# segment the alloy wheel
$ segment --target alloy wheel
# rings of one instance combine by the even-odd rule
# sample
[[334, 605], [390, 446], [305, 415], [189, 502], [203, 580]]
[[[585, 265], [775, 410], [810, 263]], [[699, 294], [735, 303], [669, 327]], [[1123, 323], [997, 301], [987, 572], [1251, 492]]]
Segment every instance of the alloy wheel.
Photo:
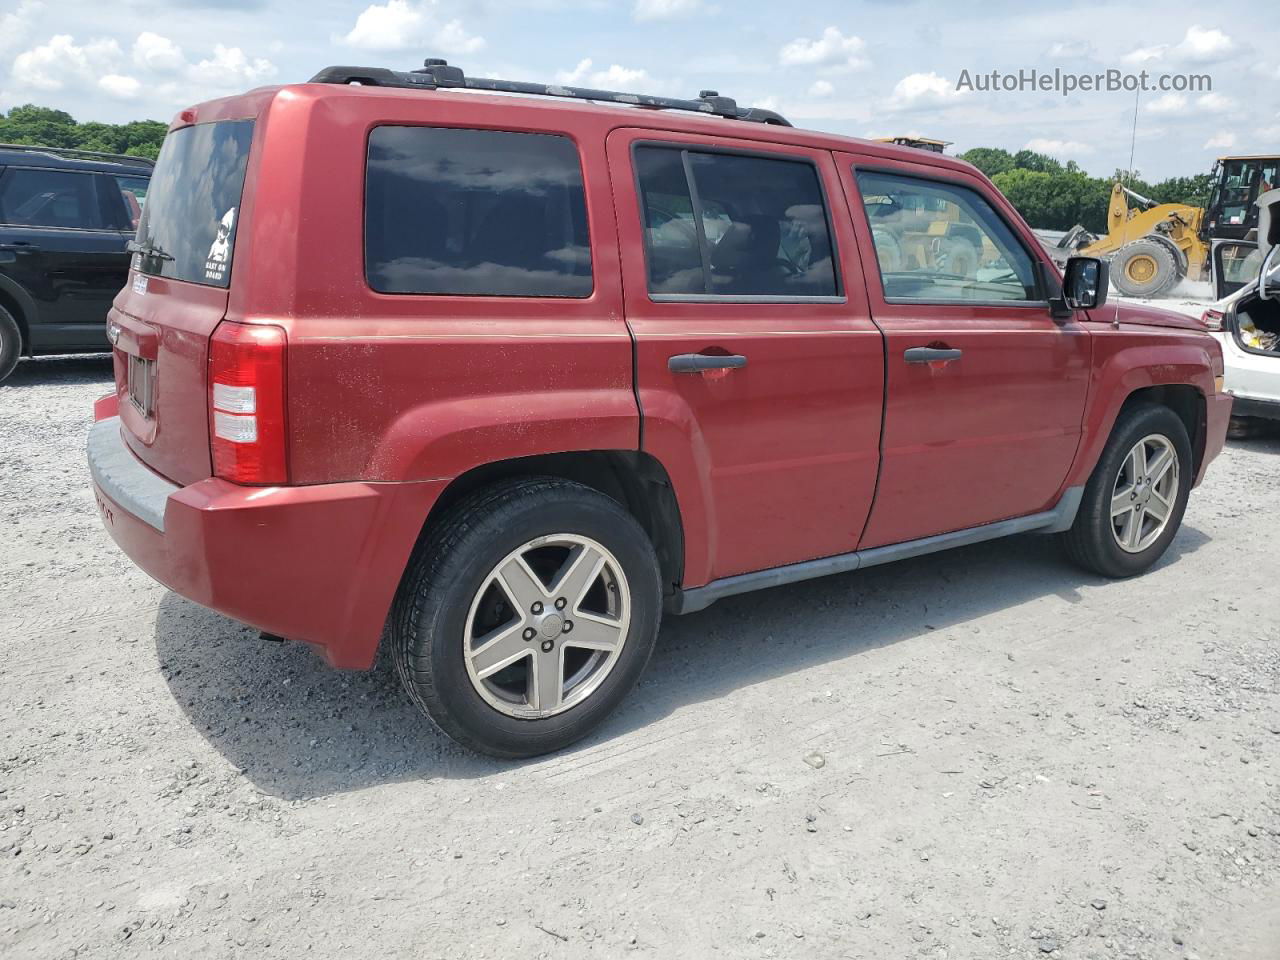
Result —
[[630, 591], [622, 567], [608, 549], [591, 538], [574, 534], [556, 534], [532, 539], [506, 556], [483, 580], [471, 604], [463, 636], [466, 667], [474, 688], [491, 707], [511, 717], [534, 720], [560, 713], [582, 703], [596, 691], [615, 666], [627, 638], [631, 609]]
[[1159, 434], [1151, 434], [1138, 441], [1123, 460], [1114, 484], [1111, 505], [1111, 528], [1117, 544], [1128, 553], [1139, 553], [1151, 546], [1165, 530], [1173, 513], [1179, 490], [1179, 466], [1177, 452], [1168, 438]]

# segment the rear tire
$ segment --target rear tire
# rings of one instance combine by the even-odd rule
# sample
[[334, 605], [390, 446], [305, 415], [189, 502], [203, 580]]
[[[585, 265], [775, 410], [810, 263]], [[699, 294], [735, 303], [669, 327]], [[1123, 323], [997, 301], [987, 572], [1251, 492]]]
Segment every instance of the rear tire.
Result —
[[595, 729], [634, 687], [654, 648], [661, 611], [661, 584], [657, 557], [642, 527], [616, 501], [588, 487], [558, 478], [507, 481], [481, 491], [453, 507], [417, 552], [393, 608], [391, 649], [396, 669], [410, 697], [442, 731], [466, 747], [501, 758], [526, 758], [561, 749]]
[[[1073, 526], [1063, 537], [1068, 556], [1081, 567], [1110, 578], [1130, 577], [1146, 571], [1161, 557], [1176, 534], [1182, 520], [1193, 479], [1192, 451], [1186, 429], [1180, 418], [1167, 407], [1146, 403], [1133, 406], [1123, 411], [1085, 489]], [[1143, 445], [1142, 460], [1135, 460], [1135, 449]], [[1172, 462], [1162, 460], [1165, 453], [1173, 453]]]
[[16, 321], [8, 311], [0, 306], [0, 382], [4, 381], [13, 371], [21, 357], [21, 333]]
[[1122, 294], [1137, 297], [1156, 297], [1172, 287], [1178, 281], [1178, 271], [1175, 258], [1163, 241], [1148, 238], [1144, 238], [1124, 245], [1112, 259], [1111, 281]]

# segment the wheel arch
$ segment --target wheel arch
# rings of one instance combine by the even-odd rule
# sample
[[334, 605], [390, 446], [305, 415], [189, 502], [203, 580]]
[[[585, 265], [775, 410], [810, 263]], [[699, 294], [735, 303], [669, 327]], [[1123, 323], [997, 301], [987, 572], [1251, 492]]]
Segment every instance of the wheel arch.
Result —
[[580, 483], [616, 500], [636, 519], [649, 537], [658, 558], [665, 595], [671, 593], [682, 583], [684, 567], [684, 529], [682, 515], [669, 474], [661, 462], [646, 452], [630, 450], [596, 450], [533, 455], [491, 462], [474, 467], [450, 481], [425, 518], [418, 542], [427, 539], [449, 510], [470, 494], [497, 482], [521, 478], [554, 477]]
[[1194, 385], [1182, 383], [1169, 383], [1152, 385], [1134, 390], [1126, 396], [1117, 415], [1117, 419], [1127, 410], [1138, 404], [1149, 403], [1171, 408], [1183, 423], [1192, 446], [1193, 464], [1193, 476], [1198, 476], [1204, 454], [1207, 431], [1207, 402], [1204, 394]]
[[0, 276], [0, 306], [7, 310], [14, 319], [19, 329], [21, 340], [20, 353], [25, 356], [32, 356], [32, 348], [27, 306], [25, 302], [27, 298], [21, 289], [7, 277]]

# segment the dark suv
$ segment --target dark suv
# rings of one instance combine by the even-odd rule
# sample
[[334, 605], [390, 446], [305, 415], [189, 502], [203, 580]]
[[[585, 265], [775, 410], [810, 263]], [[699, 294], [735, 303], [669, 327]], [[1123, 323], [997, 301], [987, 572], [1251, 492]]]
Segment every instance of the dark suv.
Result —
[[129, 266], [128, 244], [136, 230], [154, 164], [145, 158], [34, 146], [0, 145], [0, 381], [8, 376], [22, 355], [108, 351], [104, 320], [113, 299], [126, 282]]

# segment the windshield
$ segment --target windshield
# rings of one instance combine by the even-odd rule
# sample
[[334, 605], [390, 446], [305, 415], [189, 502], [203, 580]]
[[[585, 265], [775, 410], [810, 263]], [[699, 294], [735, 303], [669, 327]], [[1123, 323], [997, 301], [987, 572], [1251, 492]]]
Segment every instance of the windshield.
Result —
[[137, 237], [139, 250], [134, 259], [135, 268], [148, 274], [226, 288], [230, 279], [232, 250], [254, 121], [234, 119], [176, 129], [166, 136], [151, 179]]

